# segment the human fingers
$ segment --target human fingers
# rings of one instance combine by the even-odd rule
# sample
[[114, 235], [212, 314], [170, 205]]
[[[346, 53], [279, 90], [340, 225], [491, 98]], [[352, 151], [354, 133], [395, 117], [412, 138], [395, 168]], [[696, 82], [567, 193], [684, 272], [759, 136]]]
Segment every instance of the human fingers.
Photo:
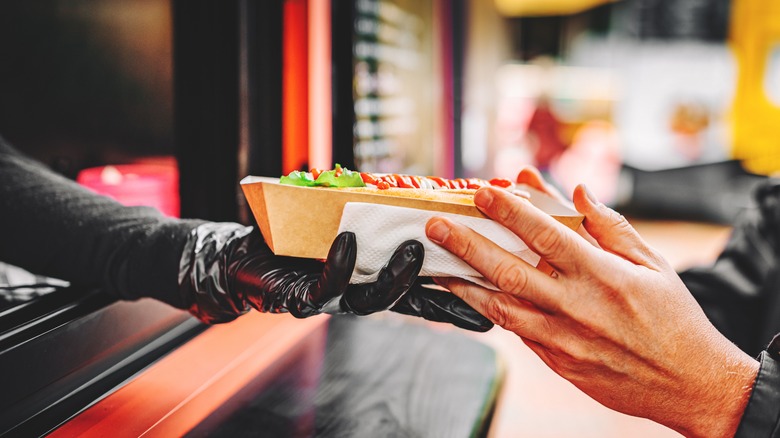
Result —
[[526, 301], [516, 298], [509, 294], [498, 291], [489, 290], [462, 279], [450, 277], [436, 278], [437, 283], [451, 291], [453, 295], [457, 296], [470, 305], [481, 314], [497, 325], [514, 333], [521, 337], [530, 339], [539, 340], [550, 338], [552, 334], [549, 329], [549, 324], [543, 312], [532, 304]]
[[488, 331], [493, 327], [493, 323], [458, 297], [449, 292], [431, 289], [418, 282], [412, 287], [391, 310], [403, 314], [421, 317], [431, 321], [449, 323], [467, 330], [482, 332]]
[[391, 308], [408, 291], [417, 278], [422, 266], [424, 258], [424, 247], [419, 241], [410, 240], [401, 244], [395, 251], [388, 262], [380, 271], [376, 282], [359, 285], [350, 285], [341, 299], [342, 310], [360, 315], [364, 315]]
[[433, 217], [426, 225], [426, 234], [430, 239], [470, 265], [501, 290], [513, 295], [529, 300], [545, 308], [556, 308], [556, 298], [550, 296], [548, 291], [552, 289], [554, 280], [514, 255], [506, 251], [493, 242], [469, 228], [442, 217]]
[[546, 181], [537, 168], [532, 166], [526, 166], [520, 170], [515, 181], [519, 184], [526, 184], [559, 200], [566, 200], [566, 197], [554, 187]]
[[614, 210], [599, 202], [592, 193], [584, 185], [580, 185], [575, 188], [573, 199], [576, 209], [585, 216], [583, 225], [587, 231], [603, 249], [639, 265], [657, 267], [665, 263], [660, 255], [647, 245], [641, 237], [625, 218]]
[[593, 253], [593, 247], [585, 242], [574, 232], [558, 222], [549, 215], [534, 206], [528, 201], [510, 194], [503, 190], [498, 190], [488, 187], [477, 191], [474, 198], [474, 202], [481, 211], [513, 232], [533, 251], [540, 256], [558, 272], [566, 272], [570, 270], [579, 270], [582, 266], [592, 265], [591, 257]]
[[[516, 179], [518, 183], [528, 185], [541, 191], [552, 197], [568, 207], [572, 205], [571, 201], [567, 198], [556, 188], [552, 184], [548, 183], [537, 169], [531, 166], [527, 166], [521, 170]], [[577, 229], [577, 233], [594, 246], [598, 247], [597, 242], [581, 227]]]

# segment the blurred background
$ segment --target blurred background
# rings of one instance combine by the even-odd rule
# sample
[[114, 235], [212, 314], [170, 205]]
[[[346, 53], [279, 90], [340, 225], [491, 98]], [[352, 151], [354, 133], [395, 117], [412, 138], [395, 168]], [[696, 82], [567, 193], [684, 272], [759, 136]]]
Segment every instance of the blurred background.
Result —
[[0, 134], [13, 144], [67, 176], [127, 202], [157, 205], [171, 215], [250, 221], [236, 184], [246, 174], [276, 175], [310, 167], [330, 168], [335, 162], [364, 171], [513, 178], [523, 165], [536, 165], [566, 193], [584, 181], [600, 199], [633, 214], [690, 218], [729, 223], [749, 202], [754, 183], [780, 169], [780, 155], [773, 136], [780, 119], [780, 6], [757, 0], [493, 0], [277, 0], [271, 1], [79, 0], [3, 1], [0, 29]]
[[[536, 166], [566, 195], [579, 183], [586, 183], [599, 199], [627, 215], [638, 231], [678, 269], [712, 261], [722, 248], [739, 213], [753, 204], [752, 190], [780, 169], [777, 129], [780, 125], [780, 2], [763, 0], [38, 0], [3, 0], [0, 6], [0, 134], [13, 145], [67, 177], [129, 205], [151, 205], [172, 216], [252, 223], [239, 183], [247, 175], [279, 176], [296, 169], [329, 168], [337, 163], [356, 170], [456, 177], [514, 178], [523, 166]], [[499, 350], [507, 380], [490, 431], [495, 436], [625, 436], [678, 436], [661, 426], [607, 410], [555, 375], [509, 332], [496, 329], [477, 338]], [[139, 319], [124, 313], [106, 320], [105, 350], [116, 345], [115, 321], [133, 322]], [[70, 347], [84, 336], [74, 330], [75, 342], [50, 341], [67, 356], [91, 363], [90, 356]], [[3, 310], [3, 320], [38, 321], [37, 312], [16, 316]], [[143, 329], [132, 325], [125, 332], [146, 349], [147, 339], [134, 336]], [[12, 288], [22, 304], [34, 298], [33, 292]], [[0, 341], [14, 341], [7, 326], [0, 327]], [[9, 358], [10, 369], [33, 360]], [[55, 307], [72, 299], [51, 294]], [[0, 272], [0, 284], [14, 284]]]

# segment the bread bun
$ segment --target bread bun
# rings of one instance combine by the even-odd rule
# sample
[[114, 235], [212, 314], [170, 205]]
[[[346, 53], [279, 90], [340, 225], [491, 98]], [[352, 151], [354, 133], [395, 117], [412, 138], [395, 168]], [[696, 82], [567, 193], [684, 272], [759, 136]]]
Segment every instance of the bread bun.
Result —
[[421, 189], [399, 188], [392, 187], [385, 189], [379, 189], [372, 187], [344, 187], [336, 190], [377, 195], [399, 197], [454, 203], [468, 205], [474, 205], [473, 199], [476, 189]]

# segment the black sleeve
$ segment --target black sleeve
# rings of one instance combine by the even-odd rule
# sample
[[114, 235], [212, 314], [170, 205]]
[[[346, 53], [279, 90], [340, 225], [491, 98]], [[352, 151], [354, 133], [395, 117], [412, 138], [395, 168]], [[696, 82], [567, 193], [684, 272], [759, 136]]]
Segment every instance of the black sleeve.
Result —
[[745, 211], [738, 220], [726, 247], [713, 266], [688, 270], [679, 275], [702, 307], [713, 324], [727, 337], [748, 353], [755, 356], [764, 348], [775, 333], [780, 332], [780, 282], [778, 278], [778, 252], [780, 237], [780, 182], [772, 179], [757, 190], [757, 206]]
[[770, 344], [766, 351], [762, 352], [759, 358], [761, 365], [747, 406], [743, 414], [740, 424], [734, 438], [748, 438], [765, 437], [780, 438], [780, 336], [776, 336]]
[[191, 303], [179, 294], [179, 266], [184, 245], [190, 233], [202, 221], [180, 220], [166, 217], [154, 209], [146, 207], [126, 207], [106, 197], [97, 195], [72, 181], [54, 173], [41, 164], [20, 154], [0, 137], [0, 260], [19, 266], [35, 273], [71, 281], [76, 284], [99, 286], [109, 293], [123, 299], [136, 299], [147, 295], [180, 308], [188, 308]]

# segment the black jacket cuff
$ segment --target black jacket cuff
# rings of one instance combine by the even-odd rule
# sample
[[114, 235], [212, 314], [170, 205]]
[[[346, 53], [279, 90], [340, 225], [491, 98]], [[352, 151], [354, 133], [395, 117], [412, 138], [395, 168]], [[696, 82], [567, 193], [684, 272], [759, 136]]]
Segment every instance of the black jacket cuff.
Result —
[[778, 351], [771, 351], [773, 344], [780, 344], [780, 340], [776, 337], [768, 350], [763, 352], [759, 355], [760, 367], [750, 398], [734, 438], [761, 437], [780, 437], [780, 364]]

